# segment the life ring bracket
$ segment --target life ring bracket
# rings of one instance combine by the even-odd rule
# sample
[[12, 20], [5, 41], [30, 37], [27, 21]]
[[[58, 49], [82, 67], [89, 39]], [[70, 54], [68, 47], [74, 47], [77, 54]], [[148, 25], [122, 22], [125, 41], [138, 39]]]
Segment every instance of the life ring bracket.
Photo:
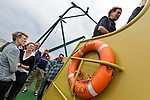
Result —
[[78, 68], [78, 70], [74, 80], [73, 81], [72, 85], [71, 86], [71, 94], [74, 95], [73, 91], [75, 84], [76, 81], [80, 71], [83, 63], [83, 60], [81, 58], [81, 62]]
[[117, 69], [121, 72], [124, 71], [124, 68], [112, 63], [104, 61], [98, 60], [89, 59], [85, 58], [71, 57], [71, 59], [74, 59], [81, 60], [80, 65], [79, 65], [77, 73], [74, 80], [73, 81], [72, 85], [71, 86], [71, 94], [74, 95], [73, 91], [74, 85], [75, 87], [75, 83], [76, 81], [78, 76], [81, 69], [81, 67], [83, 63], [83, 61], [94, 62], [94, 63], [98, 63], [110, 66]]
[[91, 62], [98, 63], [110, 66], [117, 69], [121, 72], [124, 71], [124, 68], [119, 66], [119, 65], [105, 61], [97, 60], [89, 59], [85, 58], [71, 57], [71, 59], [75, 59], [80, 60]]

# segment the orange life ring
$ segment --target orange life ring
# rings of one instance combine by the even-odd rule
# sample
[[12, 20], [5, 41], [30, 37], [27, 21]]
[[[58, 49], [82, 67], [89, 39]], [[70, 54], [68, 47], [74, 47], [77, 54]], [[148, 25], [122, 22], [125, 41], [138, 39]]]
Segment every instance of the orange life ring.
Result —
[[[103, 91], [108, 84], [112, 76], [113, 71], [113, 67], [112, 69], [108, 69], [108, 67], [109, 66], [100, 64], [98, 71], [92, 80], [88, 84], [86, 83], [81, 83], [77, 81], [76, 80], [75, 85], [73, 91], [76, 95], [77, 97], [84, 98], [90, 98], [94, 97]], [[79, 51], [75, 53], [73, 57], [78, 57], [80, 58], [85, 54], [90, 51], [94, 50], [98, 52], [100, 57], [101, 62], [102, 61], [106, 61], [112, 63], [114, 63], [114, 58], [113, 53], [111, 49], [107, 44], [103, 42], [98, 40], [93, 40], [95, 41], [90, 41], [86, 43], [83, 47], [78, 50]], [[70, 64], [69, 66], [68, 73], [68, 82], [71, 89], [71, 86], [75, 77], [74, 74], [74, 73], [77, 69], [78, 64], [80, 60], [74, 59], [73, 59]]]

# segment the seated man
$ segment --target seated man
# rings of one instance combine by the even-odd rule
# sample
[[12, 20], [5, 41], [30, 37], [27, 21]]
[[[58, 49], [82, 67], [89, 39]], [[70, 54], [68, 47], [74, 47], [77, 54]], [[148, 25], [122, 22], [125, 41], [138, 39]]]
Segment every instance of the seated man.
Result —
[[115, 21], [118, 20], [118, 19], [120, 16], [122, 12], [122, 8], [117, 7], [113, 7], [109, 12], [108, 14], [108, 18], [107, 16], [102, 17], [96, 26], [94, 30], [93, 36], [92, 37], [98, 36], [101, 35], [112, 32], [116, 30], [116, 25]]

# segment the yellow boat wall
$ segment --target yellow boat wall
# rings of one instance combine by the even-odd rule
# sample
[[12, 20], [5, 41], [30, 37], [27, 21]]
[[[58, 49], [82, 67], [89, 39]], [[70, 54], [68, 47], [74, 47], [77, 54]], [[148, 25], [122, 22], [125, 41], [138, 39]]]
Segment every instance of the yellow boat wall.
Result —
[[[120, 72], [119, 70], [115, 69], [115, 75], [108, 85], [104, 90], [104, 91], [97, 96], [92, 99], [95, 100], [150, 100], [150, 63], [149, 65], [150, 59], [150, 11], [149, 7], [150, 3], [150, 0], [148, 0], [146, 5], [140, 14], [132, 21], [131, 22], [120, 29], [112, 33], [97, 37], [81, 41], [79, 43], [74, 50], [72, 54], [74, 53], [86, 43], [91, 40], [98, 40], [103, 41], [110, 46], [113, 52], [115, 60], [115, 64], [119, 65], [119, 66], [124, 68], [124, 71]], [[83, 100], [83, 99], [70, 95], [71, 91], [68, 85], [67, 74], [68, 67], [71, 61], [71, 55], [66, 61], [66, 62], [60, 71], [57, 75], [52, 83], [47, 90], [44, 95], [43, 100], [61, 100], [65, 99], [72, 100]], [[82, 69], [84, 75], [88, 72], [91, 76], [93, 72], [98, 70], [99, 64], [88, 62], [85, 61], [83, 64]], [[99, 58], [96, 52], [89, 52], [82, 58], [94, 59], [99, 60]]]

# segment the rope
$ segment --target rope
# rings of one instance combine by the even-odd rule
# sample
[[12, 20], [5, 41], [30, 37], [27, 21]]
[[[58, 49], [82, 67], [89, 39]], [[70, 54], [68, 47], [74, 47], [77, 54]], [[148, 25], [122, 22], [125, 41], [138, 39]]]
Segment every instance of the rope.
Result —
[[75, 92], [74, 95], [73, 100], [75, 100], [76, 96]]
[[56, 33], [57, 32], [60, 25], [60, 24], [59, 22], [55, 32], [53, 33]]
[[[68, 90], [67, 86], [68, 82], [68, 75], [65, 76], [67, 76], [66, 79], [66, 89], [69, 95], [71, 95], [71, 94]], [[69, 69], [69, 68], [68, 66], [67, 73]], [[69, 65], [70, 65], [70, 64], [69, 63]]]

